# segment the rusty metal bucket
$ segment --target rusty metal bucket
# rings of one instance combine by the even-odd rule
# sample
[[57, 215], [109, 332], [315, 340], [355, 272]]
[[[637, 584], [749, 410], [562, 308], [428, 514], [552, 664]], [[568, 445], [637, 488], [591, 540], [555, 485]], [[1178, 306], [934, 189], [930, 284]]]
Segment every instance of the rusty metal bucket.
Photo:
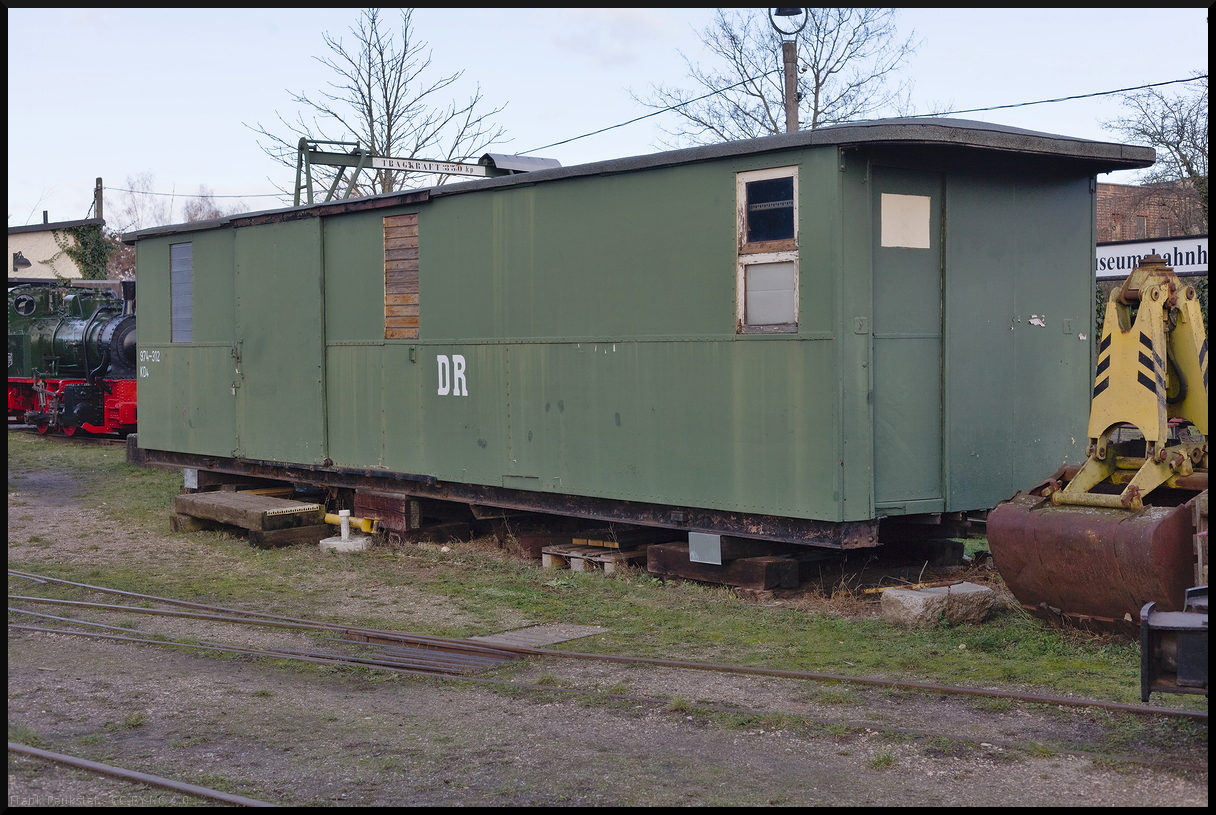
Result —
[[1020, 604], [1033, 614], [1047, 620], [1095, 630], [1113, 630], [1136, 635], [1139, 629], [1139, 610], [1148, 602], [1156, 602], [1162, 610], [1181, 610], [1187, 588], [1194, 584], [1194, 514], [1189, 504], [1172, 507], [1149, 506], [1137, 511], [1070, 506], [1053, 507], [1048, 499], [1021, 493], [992, 510], [987, 518], [988, 538], [995, 565]]

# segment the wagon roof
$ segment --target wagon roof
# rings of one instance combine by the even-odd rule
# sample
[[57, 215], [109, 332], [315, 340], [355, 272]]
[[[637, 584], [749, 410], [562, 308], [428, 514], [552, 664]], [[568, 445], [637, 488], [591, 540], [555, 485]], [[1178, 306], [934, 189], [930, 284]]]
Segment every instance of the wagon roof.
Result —
[[122, 239], [129, 244], [144, 238], [216, 228], [228, 225], [238, 226], [423, 202], [428, 198], [587, 176], [617, 174], [752, 154], [757, 155], [813, 146], [920, 145], [1052, 158], [1067, 161], [1088, 174], [1143, 168], [1152, 165], [1156, 155], [1152, 148], [1045, 133], [983, 122], [948, 118], [896, 118], [841, 124], [797, 132], [564, 167], [556, 167], [508, 176], [487, 178], [332, 202], [235, 215], [225, 218], [152, 228], [125, 234]]

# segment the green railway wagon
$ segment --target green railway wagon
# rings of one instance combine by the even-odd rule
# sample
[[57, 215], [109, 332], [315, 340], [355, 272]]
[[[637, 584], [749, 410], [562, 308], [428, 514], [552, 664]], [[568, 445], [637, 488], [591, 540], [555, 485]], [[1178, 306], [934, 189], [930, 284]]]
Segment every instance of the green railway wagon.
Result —
[[370, 491], [836, 548], [872, 547], [902, 528], [949, 523], [996, 504], [1066, 461], [1084, 461], [1092, 359], [1096, 174], [1151, 165], [1154, 151], [946, 118], [877, 121], [144, 230], [124, 237], [136, 247], [140, 293], [138, 447], [146, 460]]

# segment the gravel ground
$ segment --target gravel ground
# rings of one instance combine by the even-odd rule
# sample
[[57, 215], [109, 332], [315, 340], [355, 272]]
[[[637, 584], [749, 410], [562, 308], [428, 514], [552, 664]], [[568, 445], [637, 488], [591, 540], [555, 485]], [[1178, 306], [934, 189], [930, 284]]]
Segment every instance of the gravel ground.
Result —
[[[1206, 777], [1127, 765], [1107, 766], [1074, 756], [1031, 757], [1019, 751], [968, 743], [890, 739], [873, 730], [840, 735], [728, 728], [704, 715], [641, 703], [587, 704], [585, 700], [499, 693], [490, 688], [410, 679], [390, 680], [346, 676], [23, 632], [9, 638], [9, 724], [36, 732], [49, 749], [282, 804], [407, 805], [943, 805], [1205, 806]], [[85, 805], [139, 805], [172, 801], [180, 796], [9, 755], [9, 805], [43, 805], [69, 801]], [[1102, 727], [1090, 718], [1063, 711], [980, 712], [964, 704], [888, 700], [887, 712], [900, 726], [982, 732], [1006, 738], [1011, 734], [1057, 735]], [[751, 705], [786, 702], [791, 689], [771, 680], [709, 676], [693, 677], [593, 665], [562, 673], [562, 666], [549, 666], [561, 679], [582, 677], [609, 687], [625, 681], [632, 693], [684, 691], [691, 697], [727, 700], [744, 696]], [[862, 702], [829, 712], [858, 718], [874, 715]]]
[[[847, 805], [916, 806], [1207, 806], [1207, 774], [1133, 765], [1027, 748], [1032, 744], [1110, 745], [1121, 727], [1107, 714], [1033, 705], [994, 706], [970, 699], [671, 669], [553, 659], [512, 664], [480, 678], [552, 683], [663, 701], [511, 690], [507, 686], [345, 671], [9, 630], [9, 740], [286, 805], [614, 806]], [[71, 477], [52, 473], [14, 479], [10, 472], [9, 543], [36, 535], [62, 562], [118, 562], [154, 551], [201, 559], [183, 536], [129, 532], [116, 525], [103, 537]], [[9, 806], [198, 804], [207, 802], [9, 753]], [[1166, 726], [1148, 725], [1125, 736], [1118, 752], [1206, 763], [1206, 723], [1172, 744]], [[362, 602], [392, 600], [405, 619], [426, 620], [446, 611], [435, 597], [404, 588]], [[234, 626], [211, 634], [214, 639], [276, 645], [299, 643], [298, 635]], [[690, 703], [802, 715], [784, 722], [710, 714]], [[968, 736], [969, 741], [895, 735], [886, 728]], [[179, 633], [183, 623], [140, 620], [140, 629]], [[499, 632], [531, 622], [505, 610], [496, 624]], [[595, 637], [579, 641], [579, 650], [594, 651]], [[10, 580], [10, 591], [27, 588]]]

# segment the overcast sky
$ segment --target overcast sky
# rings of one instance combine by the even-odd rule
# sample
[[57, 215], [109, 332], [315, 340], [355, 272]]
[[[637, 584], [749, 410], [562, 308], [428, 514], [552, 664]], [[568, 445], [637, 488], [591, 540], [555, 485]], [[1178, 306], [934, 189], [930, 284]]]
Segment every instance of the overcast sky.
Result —
[[[248, 124], [276, 125], [276, 113], [290, 120], [297, 114], [289, 92], [314, 93], [333, 77], [313, 57], [325, 53], [322, 32], [349, 39], [357, 9], [59, 9], [8, 9], [9, 167], [8, 226], [40, 223], [45, 209], [53, 222], [87, 217], [96, 176], [103, 178], [111, 213], [129, 177], [152, 172], [156, 191], [190, 197], [204, 184], [219, 196], [241, 196], [251, 211], [283, 205], [269, 194], [294, 182], [294, 173], [265, 156]], [[464, 98], [479, 84], [486, 104], [507, 106], [495, 119], [510, 139], [494, 152], [522, 152], [621, 123], [651, 111], [632, 101], [629, 90], [645, 95], [652, 83], [686, 83], [682, 53], [695, 63], [709, 61], [698, 35], [712, 20], [713, 9], [418, 9], [414, 16], [416, 35], [430, 44], [436, 73], [465, 72], [456, 96]], [[1188, 77], [1208, 66], [1207, 9], [905, 9], [897, 20], [902, 34], [915, 34], [920, 46], [904, 71], [915, 83], [912, 101], [917, 111], [969, 109], [1096, 93]], [[1119, 140], [1101, 124], [1124, 112], [1116, 96], [959, 115], [967, 118], [1104, 141]], [[657, 151], [664, 115], [535, 153], [571, 165]], [[1132, 175], [1116, 172], [1099, 180], [1133, 184]]]

